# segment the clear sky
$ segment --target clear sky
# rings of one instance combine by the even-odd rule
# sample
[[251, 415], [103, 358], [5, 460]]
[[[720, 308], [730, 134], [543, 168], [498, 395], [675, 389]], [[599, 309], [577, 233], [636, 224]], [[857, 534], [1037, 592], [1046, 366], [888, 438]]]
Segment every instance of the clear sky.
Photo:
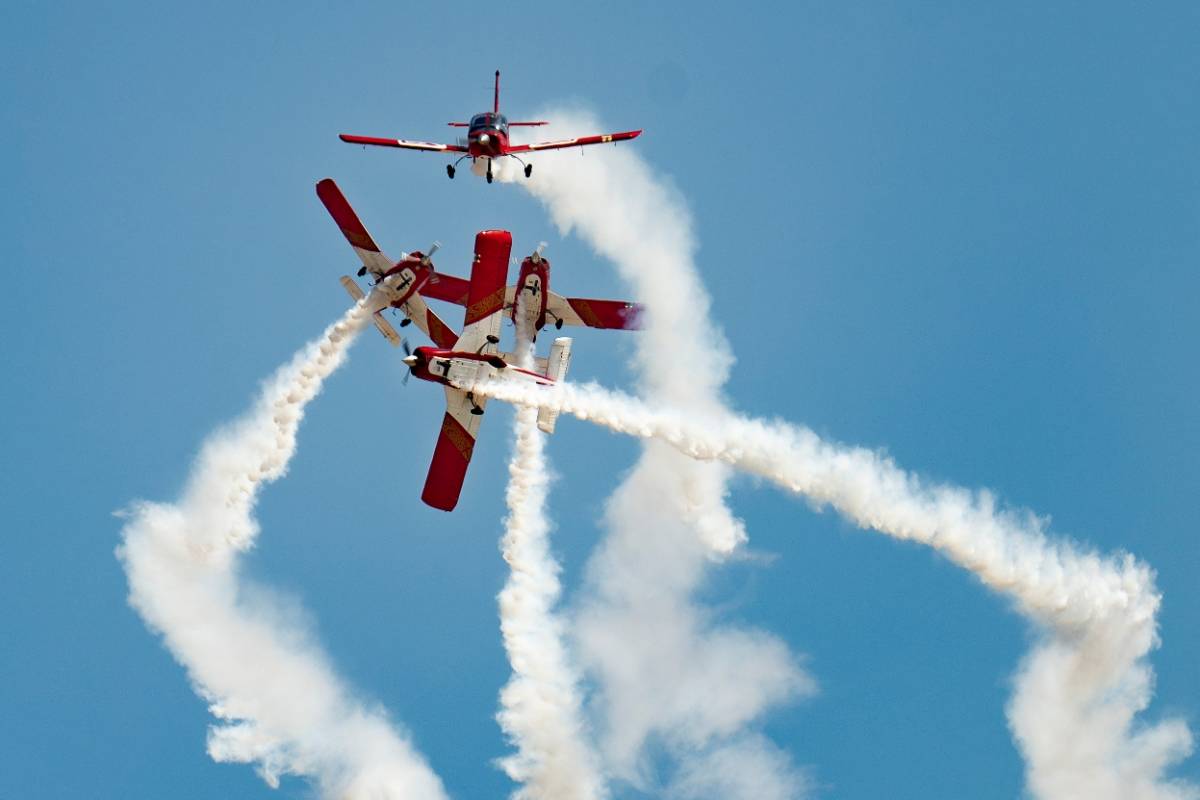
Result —
[[[740, 411], [801, 422], [838, 441], [884, 448], [909, 470], [975, 488], [1050, 517], [1054, 530], [1106, 552], [1126, 549], [1154, 566], [1163, 598], [1153, 720], [1172, 714], [1200, 724], [1200, 539], [1197, 532], [1200, 249], [1200, 9], [1193, 3], [807, 3], [707, 8], [694, 4], [437, 6], [408, 4], [8, 4], [0, 30], [3, 293], [3, 487], [9, 521], [0, 540], [0, 797], [305, 797], [309, 789], [293, 779], [274, 795], [247, 766], [214, 764], [204, 752], [208, 713], [175, 662], [127, 605], [114, 513], [136, 498], [174, 498], [205, 435], [244, 409], [267, 374], [347, 307], [337, 277], [358, 265], [312, 191], [317, 179], [334, 176], [379, 242], [392, 254], [441, 240], [440, 269], [465, 274], [475, 230], [510, 228], [518, 255], [547, 240], [559, 292], [619, 298], [626, 291], [606, 261], [557, 231], [538, 203], [516, 188], [445, 176], [441, 156], [348, 147], [337, 132], [435, 139], [490, 103], [491, 71], [503, 70], [503, 109], [516, 118], [562, 102], [591, 108], [610, 130], [646, 128], [632, 147], [674, 184], [694, 216], [700, 270], [737, 361], [726, 394]], [[447, 516], [418, 502], [442, 398], [418, 380], [401, 389], [398, 357], [378, 336], [366, 335], [309, 411], [289, 477], [267, 490], [258, 514], [264, 531], [246, 571], [301, 601], [340, 674], [405, 725], [455, 798], [504, 796], [513, 788], [492, 761], [509, 751], [493, 718], [508, 671], [496, 625], [508, 411], [488, 417], [459, 510]], [[822, 798], [1010, 798], [1022, 796], [1023, 770], [1003, 713], [1013, 674], [1033, 635], [1008, 604], [938, 555], [862, 531], [745, 477], [730, 501], [749, 529], [752, 556], [715, 568], [700, 598], [717, 620], [769, 629], [802, 656], [820, 692], [772, 711], [759, 727], [811, 775]], [[598, 537], [604, 502], [636, 457], [638, 444], [566, 418], [548, 447], [558, 478], [550, 500], [569, 607]], [[584, 332], [576, 337], [572, 377], [632, 388], [630, 333]], [[1200, 781], [1200, 758], [1175, 773]]]

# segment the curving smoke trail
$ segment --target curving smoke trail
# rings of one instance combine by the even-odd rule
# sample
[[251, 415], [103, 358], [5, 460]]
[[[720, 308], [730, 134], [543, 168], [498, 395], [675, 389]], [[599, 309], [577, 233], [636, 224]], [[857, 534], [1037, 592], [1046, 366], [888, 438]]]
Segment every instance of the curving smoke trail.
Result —
[[[587, 566], [587, 587], [580, 600], [576, 630], [581, 662], [599, 682], [598, 703], [603, 719], [601, 742], [607, 768], [616, 776], [646, 789], [650, 786], [649, 745], [665, 745], [678, 763], [674, 792], [691, 797], [718, 795], [729, 800], [796, 797], [803, 778], [768, 741], [746, 730], [773, 705], [814, 691], [814, 685], [782, 641], [765, 632], [720, 625], [693, 599], [714, 561], [736, 549], [746, 538], [743, 523], [726, 507], [728, 469], [720, 463], [699, 463], [650, 443], [635, 467], [609, 500], [605, 516], [609, 534]], [[710, 302], [693, 259], [697, 247], [684, 201], [628, 146], [539, 155], [532, 179], [526, 180], [512, 164], [500, 164], [499, 180], [514, 180], [542, 202], [562, 233], [574, 232], [613, 264], [646, 309], [636, 341], [640, 386], [648, 399], [700, 413], [714, 413], [723, 407], [720, 391], [733, 360], [722, 335], [709, 318]], [[605, 128], [589, 115], [554, 109], [548, 138], [564, 138]], [[755, 766], [743, 784], [731, 785], [728, 778], [710, 781], [707, 766], [733, 755]], [[699, 362], [709, 366], [702, 374], [689, 367]]]
[[344, 799], [445, 798], [440, 781], [383, 712], [362, 705], [337, 676], [320, 649], [278, 597], [241, 579], [239, 557], [254, 545], [259, 529], [253, 513], [260, 489], [284, 475], [296, 447], [296, 433], [308, 402], [320, 391], [324, 380], [343, 362], [346, 351], [368, 319], [358, 304], [268, 380], [255, 407], [245, 417], [212, 435], [203, 446], [181, 498], [171, 504], [142, 502], [132, 506], [117, 553], [129, 580], [131, 604], [186, 669], [195, 689], [222, 723], [209, 729], [208, 752], [217, 761], [253, 763], [268, 785], [277, 786], [282, 775], [312, 777], [325, 797]]
[[[501, 692], [498, 722], [519, 751], [499, 762], [511, 779], [523, 785], [513, 796], [519, 800], [597, 800], [607, 795], [594, 754], [587, 743], [580, 698], [579, 681], [566, 650], [564, 624], [554, 610], [560, 596], [559, 568], [550, 551], [546, 500], [550, 477], [544, 453], [544, 436], [536, 427], [537, 409], [519, 407], [516, 414], [514, 452], [509, 465], [509, 482], [506, 494], [508, 514], [501, 550], [512, 572], [499, 598], [502, 639], [514, 673]], [[528, 368], [533, 364], [532, 337], [524, 313], [517, 313], [517, 365]]]
[[831, 506], [861, 527], [926, 544], [977, 576], [986, 586], [1011, 598], [1018, 609], [1045, 634], [1019, 670], [1008, 718], [1027, 762], [1027, 781], [1033, 795], [1047, 800], [1180, 800], [1200, 797], [1200, 787], [1166, 778], [1168, 769], [1191, 753], [1193, 740], [1183, 720], [1166, 720], [1150, 726], [1135, 719], [1151, 702], [1154, 675], [1146, 657], [1157, 644], [1156, 615], [1160, 602], [1150, 568], [1129, 555], [1105, 557], [1046, 535], [1043, 522], [1032, 514], [1001, 509], [990, 494], [922, 481], [877, 452], [827, 443], [810, 430], [782, 423], [751, 420], [725, 412], [701, 416], [658, 407], [592, 385], [545, 388], [494, 382], [477, 387], [479, 393], [527, 406], [548, 406], [623, 433], [662, 441], [691, 458], [720, 461], [759, 475], [818, 504]]

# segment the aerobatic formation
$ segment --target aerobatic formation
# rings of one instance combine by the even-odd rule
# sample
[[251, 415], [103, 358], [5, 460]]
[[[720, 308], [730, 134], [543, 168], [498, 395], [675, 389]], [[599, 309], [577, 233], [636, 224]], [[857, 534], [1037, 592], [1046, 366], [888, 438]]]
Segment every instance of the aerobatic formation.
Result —
[[[500, 692], [497, 719], [515, 751], [498, 762], [522, 800], [602, 800], [624, 790], [683, 797], [776, 800], [814, 796], [810, 774], [762, 732], [762, 719], [773, 707], [815, 690], [815, 682], [783, 641], [765, 631], [718, 625], [696, 597], [706, 575], [748, 538], [725, 499], [732, 470], [748, 472], [838, 513], [862, 528], [928, 545], [1010, 601], [1038, 635], [1015, 673], [1007, 719], [1025, 763], [1026, 790], [1038, 800], [1182, 800], [1200, 797], [1200, 788], [1170, 774], [1192, 751], [1192, 737], [1184, 720], [1143, 717], [1152, 699], [1159, 596], [1150, 567], [1128, 555], [1101, 555], [1050, 534], [1033, 514], [1003, 508], [987, 493], [924, 482], [879, 453], [826, 441], [802, 426], [738, 416], [720, 397], [732, 356], [709, 316], [710, 303], [694, 262], [690, 218], [673, 191], [630, 149], [605, 150], [599, 158], [546, 160], [536, 174], [517, 154], [632, 139], [641, 132], [575, 137], [595, 122], [561, 113], [562, 140], [513, 146], [508, 139], [510, 124], [499, 114], [499, 72], [493, 110], [474, 117], [460, 146], [342, 136], [345, 141], [457, 153], [485, 164], [487, 181], [514, 182], [541, 201], [560, 231], [574, 233], [613, 263], [638, 302], [568, 298], [550, 290], [550, 262], [538, 244], [508, 284], [513, 235], [503, 230], [480, 231], [466, 277], [437, 271], [430, 248], [386, 258], [332, 179], [318, 182], [317, 195], [361, 261], [357, 275], [340, 278], [354, 302], [345, 315], [274, 374], [249, 412], [205, 441], [181, 497], [170, 503], [137, 503], [130, 509], [118, 553], [128, 576], [131, 604], [177, 659], [216, 719], [208, 735], [212, 759], [251, 764], [272, 787], [286, 774], [307, 777], [325, 798], [446, 798], [437, 772], [398, 725], [339, 679], [319, 644], [266, 601], [249, 603], [242, 592], [240, 558], [262, 534], [253, 512], [261, 489], [286, 474], [305, 409], [363, 329], [373, 326], [403, 354], [409, 374], [443, 386], [446, 404], [421, 500], [446, 512], [456, 507], [489, 398], [517, 405], [501, 549], [511, 575], [498, 599], [501, 633], [513, 674]], [[557, 608], [561, 589], [549, 542], [547, 440], [562, 413], [647, 441], [641, 456], [607, 504], [604, 540], [589, 564], [589, 584], [570, 616]], [[558, 335], [538, 357], [537, 336], [548, 325], [632, 330], [640, 398], [566, 380], [573, 340]], [[384, 314], [391, 309], [429, 341], [412, 348]], [[459, 331], [434, 310], [435, 303], [464, 309]], [[514, 331], [511, 349], [501, 350], [504, 319]]]

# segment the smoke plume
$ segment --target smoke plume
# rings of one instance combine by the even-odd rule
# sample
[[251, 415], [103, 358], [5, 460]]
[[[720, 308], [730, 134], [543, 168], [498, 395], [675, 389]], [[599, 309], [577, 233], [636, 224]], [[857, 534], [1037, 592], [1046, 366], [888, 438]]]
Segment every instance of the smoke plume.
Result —
[[208, 752], [216, 761], [254, 763], [266, 783], [276, 787], [284, 774], [313, 778], [325, 798], [445, 798], [440, 781], [383, 712], [363, 705], [343, 684], [321, 650], [281, 599], [240, 577], [240, 556], [253, 546], [260, 530], [253, 512], [261, 488], [284, 475], [296, 447], [296, 433], [308, 402], [320, 391], [324, 379], [336, 370], [367, 318], [360, 303], [268, 380], [254, 408], [246, 416], [210, 436], [203, 446], [181, 497], [172, 504], [140, 502], [129, 510], [118, 555], [129, 577], [130, 603], [186, 670], [194, 688], [220, 722], [209, 729]]
[[[606, 795], [603, 779], [586, 737], [578, 679], [565, 645], [565, 625], [554, 610], [560, 595], [559, 568], [549, 548], [550, 524], [545, 507], [550, 478], [544, 451], [544, 435], [536, 428], [537, 409], [518, 408], [515, 418], [515, 439], [506, 494], [508, 513], [501, 550], [512, 572], [499, 597], [501, 632], [513, 674], [501, 693], [498, 721], [518, 751], [500, 761], [505, 772], [522, 787], [513, 795], [519, 800], [596, 800]], [[518, 309], [517, 366], [532, 368], [532, 338], [523, 309]], [[524, 303], [528, 296], [521, 292], [519, 302]]]
[[1170, 719], [1149, 725], [1136, 719], [1152, 699], [1153, 675], [1147, 656], [1158, 643], [1156, 616], [1160, 601], [1150, 568], [1129, 555], [1103, 556], [1047, 535], [1043, 522], [1031, 513], [1003, 509], [990, 493], [925, 482], [874, 451], [828, 443], [809, 430], [779, 422], [765, 423], [724, 412], [702, 416], [648, 404], [589, 385], [546, 388], [495, 383], [478, 387], [479, 393], [522, 404], [551, 407], [626, 434], [662, 441], [691, 458], [720, 461], [763, 477], [819, 506], [831, 506], [860, 527], [930, 546], [1014, 602], [1016, 609], [1036, 625], [1042, 637], [1019, 671], [1008, 718], [1026, 760], [1029, 789], [1044, 800], [1181, 800], [1200, 797], [1200, 787], [1169, 779], [1165, 772], [1192, 751], [1192, 737], [1184, 721]]
[[[665, 745], [688, 780], [690, 796], [698, 796], [705, 763], [735, 743], [745, 755], [769, 743], [743, 732], [773, 705], [814, 691], [814, 685], [782, 641], [769, 634], [720, 624], [693, 599], [715, 560], [728, 554], [746, 539], [744, 527], [726, 505], [728, 470], [723, 464], [693, 462], [666, 448], [650, 445], [608, 503], [606, 514], [607, 536], [587, 567], [587, 586], [579, 601], [576, 629], [581, 662], [598, 681], [598, 704], [603, 723], [601, 744], [610, 772], [645, 789], [650, 784], [649, 745]], [[615, 266], [646, 310], [635, 338], [638, 383], [648, 400], [700, 412], [717, 412], [722, 406], [720, 391], [733, 360], [723, 336], [709, 318], [710, 302], [694, 262], [696, 247], [690, 215], [682, 198], [639, 157], [635, 147], [623, 145], [539, 154], [531, 180], [505, 164], [498, 179], [515, 181], [541, 201], [562, 233], [574, 232]], [[557, 109], [546, 114], [555, 124], [539, 131], [554, 140], [606, 129], [588, 115]], [[796, 786], [796, 773], [776, 749], [746, 761], [771, 772], [761, 780]], [[714, 784], [708, 789], [729, 800], [728, 786]]]

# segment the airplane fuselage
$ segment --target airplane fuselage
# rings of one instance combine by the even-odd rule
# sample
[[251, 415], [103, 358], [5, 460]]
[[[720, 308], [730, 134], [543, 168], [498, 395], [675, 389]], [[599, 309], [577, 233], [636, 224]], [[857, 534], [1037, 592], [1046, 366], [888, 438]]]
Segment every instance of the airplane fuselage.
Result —
[[423, 256], [420, 252], [415, 252], [393, 265], [374, 286], [369, 297], [368, 304], [372, 312], [391, 307], [403, 309], [408, 300], [429, 280], [432, 270], [419, 262]]
[[545, 375], [511, 365], [498, 355], [485, 355], [442, 348], [422, 346], [417, 348], [404, 360], [415, 377], [470, 392], [477, 383], [498, 378], [502, 375], [543, 385], [551, 385], [555, 382]]
[[545, 326], [550, 276], [550, 262], [539, 254], [524, 258], [521, 264], [511, 313], [512, 321], [519, 326], [518, 313], [523, 310], [526, 323], [534, 334]]
[[504, 115], [496, 112], [484, 112], [474, 116], [470, 121], [467, 140], [468, 154], [473, 158], [494, 158], [502, 156], [509, 150], [509, 129], [507, 120]]

